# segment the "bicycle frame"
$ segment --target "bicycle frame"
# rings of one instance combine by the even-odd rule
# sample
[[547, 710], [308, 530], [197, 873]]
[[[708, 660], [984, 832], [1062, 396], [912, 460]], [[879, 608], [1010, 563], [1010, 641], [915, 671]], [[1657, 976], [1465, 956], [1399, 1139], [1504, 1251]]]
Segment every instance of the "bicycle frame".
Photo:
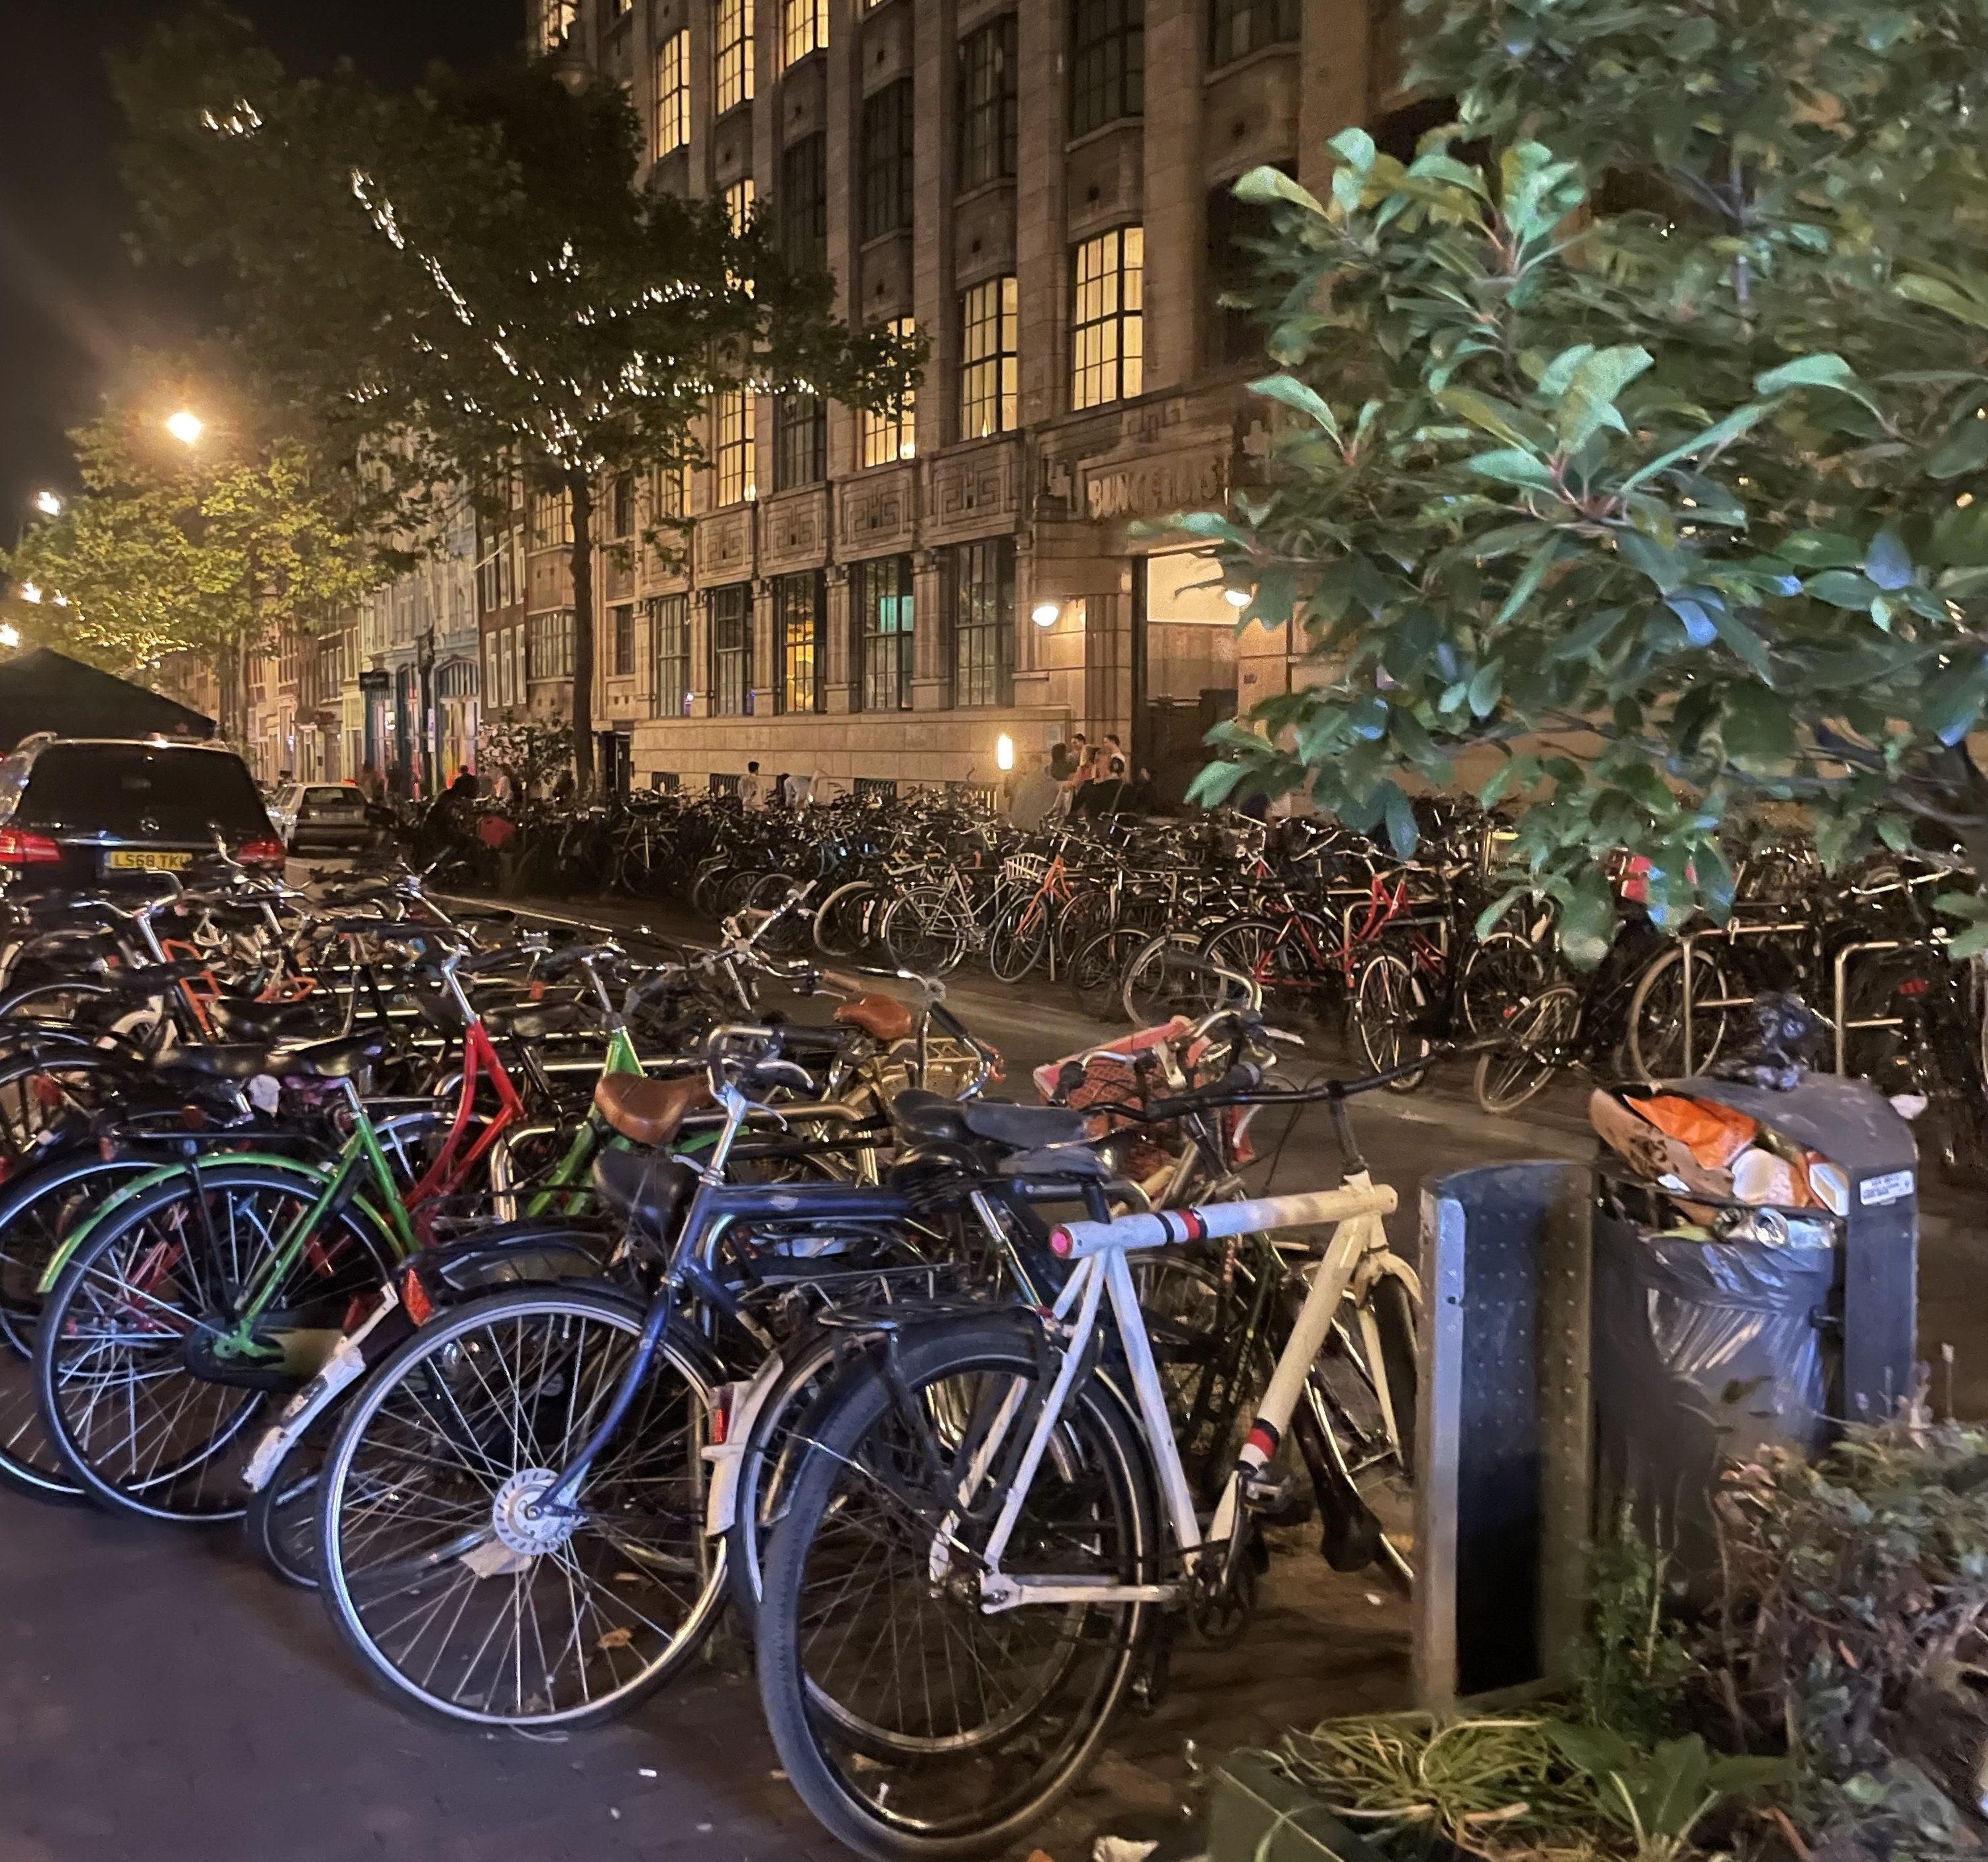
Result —
[[[1142, 1424], [1158, 1468], [1163, 1501], [1182, 1556], [1234, 1539], [1244, 1482], [1270, 1461], [1283, 1438], [1344, 1295], [1365, 1257], [1386, 1248], [1381, 1218], [1398, 1206], [1392, 1188], [1371, 1184], [1363, 1171], [1335, 1191], [1067, 1224], [1052, 1235], [1052, 1249], [1077, 1263], [1052, 1312], [1067, 1331], [1055, 1381], [1040, 1409], [980, 1561], [982, 1608], [989, 1614], [1030, 1603], [1168, 1602], [1181, 1595], [1187, 1576], [1152, 1584], [1115, 1584], [1078, 1576], [1011, 1576], [1000, 1564], [1086, 1354], [1104, 1299], [1109, 1297]], [[1206, 1533], [1204, 1536], [1176, 1442], [1127, 1255], [1133, 1249], [1329, 1221], [1336, 1225]], [[986, 1482], [1028, 1395], [1028, 1386], [1018, 1381], [1007, 1394], [960, 1488], [958, 1510], [942, 1521], [934, 1536], [931, 1565], [935, 1583], [943, 1580], [956, 1546], [956, 1524]]]

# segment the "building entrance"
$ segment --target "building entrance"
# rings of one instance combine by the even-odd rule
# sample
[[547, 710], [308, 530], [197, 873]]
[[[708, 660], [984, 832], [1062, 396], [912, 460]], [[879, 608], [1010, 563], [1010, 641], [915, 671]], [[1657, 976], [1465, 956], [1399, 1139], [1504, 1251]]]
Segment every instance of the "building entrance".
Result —
[[1191, 549], [1154, 555], [1140, 560], [1135, 572], [1143, 582], [1143, 598], [1134, 601], [1135, 651], [1141, 674], [1135, 759], [1152, 774], [1156, 793], [1163, 801], [1178, 804], [1211, 754], [1203, 741], [1209, 729], [1236, 711], [1236, 610], [1224, 600], [1219, 562], [1210, 553]]

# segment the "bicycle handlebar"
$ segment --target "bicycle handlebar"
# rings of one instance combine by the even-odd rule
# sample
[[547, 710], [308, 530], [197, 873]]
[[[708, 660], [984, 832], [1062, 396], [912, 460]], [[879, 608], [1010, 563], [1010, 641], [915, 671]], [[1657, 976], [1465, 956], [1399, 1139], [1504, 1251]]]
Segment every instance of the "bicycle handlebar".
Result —
[[1359, 1216], [1390, 1215], [1398, 1207], [1398, 1193], [1388, 1184], [1345, 1185], [1333, 1190], [1144, 1213], [1133, 1213], [1106, 1222], [1080, 1221], [1060, 1225], [1050, 1236], [1050, 1249], [1061, 1259], [1078, 1259], [1114, 1249], [1144, 1249], [1195, 1240], [1218, 1239], [1283, 1228], [1336, 1223]]

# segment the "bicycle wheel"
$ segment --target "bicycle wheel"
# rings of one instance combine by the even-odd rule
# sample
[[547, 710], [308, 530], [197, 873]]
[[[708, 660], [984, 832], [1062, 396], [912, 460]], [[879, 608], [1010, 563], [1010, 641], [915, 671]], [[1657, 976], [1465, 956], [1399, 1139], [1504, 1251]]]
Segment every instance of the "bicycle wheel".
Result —
[[[1648, 1084], [1682, 1076], [1686, 1070], [1682, 951], [1674, 946], [1659, 953], [1639, 977], [1628, 1009], [1628, 1059], [1635, 1076]], [[1733, 1010], [1723, 1005], [1736, 999], [1726, 969], [1716, 956], [1695, 951], [1692, 965], [1689, 1070], [1693, 1074], [1706, 1071], [1729, 1038]]]
[[1040, 894], [1017, 905], [997, 921], [989, 934], [987, 955], [989, 970], [996, 979], [1009, 984], [1019, 983], [1043, 959], [1049, 946], [1050, 927], [1049, 904]]
[[691, 1654], [715, 1620], [725, 1595], [723, 1548], [704, 1537], [702, 1509], [712, 1387], [688, 1353], [666, 1334], [622, 1424], [594, 1462], [568, 1516], [543, 1519], [531, 1509], [597, 1428], [629, 1368], [645, 1316], [641, 1307], [608, 1291], [576, 1287], [524, 1289], [480, 1300], [434, 1318], [384, 1361], [353, 1402], [326, 1462], [318, 1520], [321, 1595], [342, 1639], [394, 1698], [453, 1720], [485, 1725], [573, 1726], [605, 1720], [641, 1700]]
[[1473, 1083], [1478, 1104], [1486, 1112], [1501, 1114], [1516, 1109], [1544, 1089], [1566, 1062], [1573, 1049], [1581, 1016], [1581, 992], [1571, 984], [1555, 985], [1513, 1011], [1506, 1023], [1504, 1043], [1480, 1056]]
[[1415, 1563], [1415, 1429], [1418, 1378], [1414, 1302], [1408, 1285], [1395, 1274], [1383, 1273], [1357, 1306], [1345, 1300], [1312, 1370], [1295, 1418], [1300, 1448], [1311, 1468], [1322, 1510], [1322, 1553], [1335, 1570], [1350, 1572], [1377, 1565], [1402, 1583], [1412, 1580]]
[[247, 1427], [269, 1389], [293, 1387], [314, 1366], [232, 1373], [237, 1381], [221, 1381], [211, 1353], [215, 1341], [234, 1330], [243, 1289], [273, 1289], [259, 1333], [264, 1342], [313, 1357], [337, 1331], [353, 1300], [378, 1288], [388, 1267], [383, 1239], [354, 1215], [333, 1218], [279, 1272], [278, 1250], [320, 1197], [320, 1179], [269, 1166], [222, 1164], [144, 1191], [88, 1232], [48, 1298], [37, 1329], [35, 1370], [42, 1424], [69, 1474], [104, 1506], [142, 1518], [193, 1522], [239, 1518], [247, 1503], [234, 1455], [224, 1453]]
[[274, 1576], [299, 1589], [318, 1589], [317, 1520], [323, 1462], [338, 1418], [333, 1411], [319, 1419], [291, 1448], [264, 1485], [249, 1495], [244, 1517], [244, 1536], [253, 1555]]
[[1539, 993], [1548, 982], [1548, 961], [1537, 945], [1514, 932], [1496, 931], [1472, 945], [1464, 955], [1457, 999], [1459, 1017], [1463, 1027], [1472, 1036], [1488, 1036], [1503, 1026], [1508, 1011]]
[[36, 1338], [42, 1303], [38, 1288], [58, 1249], [113, 1192], [154, 1167], [151, 1161], [122, 1157], [105, 1161], [93, 1151], [52, 1161], [9, 1182], [0, 1194], [0, 1484], [48, 1500], [81, 1500], [84, 1489], [69, 1475], [42, 1425], [33, 1368]]
[[813, 918], [813, 936], [816, 949], [826, 957], [847, 961], [867, 953], [874, 942], [876, 921], [884, 901], [880, 888], [871, 880], [857, 879], [837, 887], [822, 901]]
[[1197, 1019], [1240, 997], [1240, 987], [1219, 974], [1192, 933], [1164, 933], [1143, 941], [1128, 958], [1121, 983], [1120, 1000], [1125, 1013], [1140, 1027], [1158, 1026], [1179, 1015]]
[[1100, 1020], [1117, 1021], [1121, 1012], [1124, 972], [1135, 955], [1149, 940], [1149, 933], [1121, 926], [1104, 932], [1092, 938], [1072, 958], [1064, 976], [1084, 1012]]
[[[904, 1339], [895, 1356], [900, 1399], [874, 1362], [856, 1364], [811, 1420], [814, 1446], [796, 1475], [767, 1553], [757, 1655], [761, 1699], [782, 1763], [803, 1802], [834, 1837], [878, 1862], [980, 1855], [1004, 1847], [1068, 1791], [1100, 1742], [1131, 1679], [1148, 1627], [1148, 1606], [1124, 1602], [1028, 1605], [991, 1613], [980, 1608], [975, 1541], [985, 1536], [992, 1501], [1024, 1445], [1016, 1429], [996, 1455], [986, 1507], [962, 1519], [956, 1499], [1004, 1401], [1042, 1375], [1037, 1351], [1013, 1320], [990, 1314]], [[1076, 1391], [1024, 1502], [1002, 1568], [1128, 1583], [1151, 1581], [1158, 1549], [1148, 1454], [1137, 1426], [1098, 1379]]]
[[1250, 978], [1263, 991], [1265, 999], [1286, 1009], [1308, 1006], [1315, 1015], [1323, 1013], [1338, 982], [1338, 973], [1328, 960], [1338, 947], [1338, 934], [1320, 917], [1299, 912], [1285, 926], [1261, 919], [1234, 920], [1215, 929], [1202, 940], [1201, 953], [1222, 968]]
[[895, 966], [928, 975], [950, 974], [962, 962], [970, 938], [970, 924], [956, 897], [943, 887], [918, 888], [890, 901], [876, 920], [876, 937]]
[[[1387, 1071], [1428, 1056], [1433, 1046], [1427, 1032], [1428, 992], [1412, 963], [1398, 952], [1380, 949], [1367, 958], [1357, 974], [1351, 993], [1350, 1009], [1352, 1028], [1368, 1069], [1375, 1073]], [[1427, 1079], [1428, 1069], [1423, 1068], [1390, 1083], [1390, 1090], [1404, 1093], [1415, 1090]]]

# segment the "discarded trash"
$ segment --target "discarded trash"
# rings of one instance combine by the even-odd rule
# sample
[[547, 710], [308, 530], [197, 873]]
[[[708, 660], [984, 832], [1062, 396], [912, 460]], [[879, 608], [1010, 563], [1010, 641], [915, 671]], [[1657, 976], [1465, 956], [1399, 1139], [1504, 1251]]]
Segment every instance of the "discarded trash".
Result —
[[1141, 1840], [1111, 1836], [1101, 1836], [1096, 1840], [1093, 1850], [1094, 1862], [1144, 1862], [1158, 1846], [1158, 1840]]
[[648, 1767], [640, 1767], [638, 1770], [638, 1775], [645, 1779], [655, 1779], [658, 1775], [657, 1769]]

